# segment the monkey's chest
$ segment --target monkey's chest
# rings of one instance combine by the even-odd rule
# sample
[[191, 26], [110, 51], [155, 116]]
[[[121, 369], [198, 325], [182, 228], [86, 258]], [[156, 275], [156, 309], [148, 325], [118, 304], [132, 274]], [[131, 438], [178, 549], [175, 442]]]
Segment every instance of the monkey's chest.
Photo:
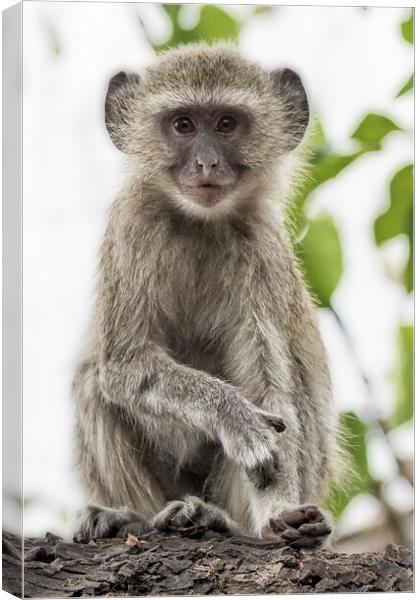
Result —
[[171, 356], [180, 363], [205, 372], [223, 379], [225, 374], [224, 361], [224, 353], [222, 341], [222, 336], [215, 331], [213, 332], [195, 325], [192, 318], [189, 322], [181, 320], [175, 325], [168, 322], [163, 332], [165, 346]]
[[191, 249], [172, 269], [168, 269], [162, 301], [159, 326], [165, 346], [178, 361], [213, 374], [221, 375], [223, 370], [223, 355], [222, 342], [226, 328], [232, 320], [235, 304], [235, 298], [232, 290], [235, 286], [235, 281], [225, 273], [225, 265], [214, 257], [195, 256]]

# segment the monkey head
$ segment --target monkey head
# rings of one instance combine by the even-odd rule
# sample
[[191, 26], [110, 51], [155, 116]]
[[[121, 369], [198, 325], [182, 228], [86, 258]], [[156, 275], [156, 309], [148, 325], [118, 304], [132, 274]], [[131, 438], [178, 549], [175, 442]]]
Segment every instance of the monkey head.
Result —
[[146, 69], [143, 75], [119, 73], [110, 80], [105, 103], [105, 122], [112, 141], [122, 151], [130, 156], [134, 173], [142, 182], [154, 185], [184, 212], [206, 218], [213, 218], [236, 209], [265, 185], [278, 160], [295, 149], [303, 137], [309, 120], [309, 110], [306, 95], [299, 76], [289, 69], [268, 71], [240, 57], [232, 46], [222, 43], [213, 45], [197, 44], [183, 46], [160, 55], [155, 64]]

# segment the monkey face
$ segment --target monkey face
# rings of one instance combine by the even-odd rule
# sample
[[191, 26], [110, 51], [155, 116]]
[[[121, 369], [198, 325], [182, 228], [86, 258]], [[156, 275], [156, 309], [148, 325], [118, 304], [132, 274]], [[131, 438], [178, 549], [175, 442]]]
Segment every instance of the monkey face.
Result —
[[285, 69], [269, 72], [239, 56], [232, 46], [220, 43], [210, 46], [203, 44], [190, 44], [164, 53], [145, 72], [143, 76], [121, 72], [110, 80], [105, 105], [105, 120], [108, 131], [115, 145], [130, 156], [136, 177], [143, 183], [152, 185], [184, 211], [209, 219], [239, 209], [264, 190], [273, 173], [275, 162], [296, 148], [303, 137], [308, 123], [309, 111], [305, 92], [299, 77], [292, 71]]
[[240, 151], [245, 147], [251, 124], [251, 116], [244, 110], [230, 106], [189, 106], [172, 110], [159, 115], [158, 120], [160, 130], [173, 158], [168, 170], [173, 181], [180, 192], [193, 202], [203, 207], [211, 208], [236, 189], [241, 183], [246, 172], [249, 168], [246, 158]]

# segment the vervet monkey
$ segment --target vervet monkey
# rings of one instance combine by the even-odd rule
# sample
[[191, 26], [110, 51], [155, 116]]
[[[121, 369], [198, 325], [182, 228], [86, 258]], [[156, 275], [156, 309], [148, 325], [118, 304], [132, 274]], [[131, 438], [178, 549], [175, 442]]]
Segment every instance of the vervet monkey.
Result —
[[120, 73], [110, 80], [105, 105], [105, 123], [113, 143], [127, 156], [131, 176], [113, 205], [102, 246], [96, 303], [87, 341], [75, 378], [77, 461], [90, 502], [75, 540], [115, 536], [131, 523], [142, 529], [178, 527], [194, 524], [259, 537], [277, 535], [296, 547], [321, 545], [332, 532], [329, 517], [316, 506], [336, 465], [336, 418], [331, 399], [330, 376], [310, 297], [305, 287], [278, 210], [278, 193], [284, 186], [286, 165], [305, 134], [309, 118], [308, 101], [299, 76], [289, 69], [268, 71], [240, 57], [233, 47], [220, 43], [187, 45], [162, 54], [142, 75]]

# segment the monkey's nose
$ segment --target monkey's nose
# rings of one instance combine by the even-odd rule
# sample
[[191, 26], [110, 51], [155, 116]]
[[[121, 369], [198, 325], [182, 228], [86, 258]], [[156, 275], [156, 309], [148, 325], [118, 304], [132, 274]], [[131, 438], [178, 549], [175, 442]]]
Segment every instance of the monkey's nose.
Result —
[[196, 163], [199, 168], [202, 172], [205, 177], [208, 177], [213, 169], [217, 166], [218, 162], [217, 158], [210, 159], [208, 160], [204, 160], [200, 158], [196, 158]]

